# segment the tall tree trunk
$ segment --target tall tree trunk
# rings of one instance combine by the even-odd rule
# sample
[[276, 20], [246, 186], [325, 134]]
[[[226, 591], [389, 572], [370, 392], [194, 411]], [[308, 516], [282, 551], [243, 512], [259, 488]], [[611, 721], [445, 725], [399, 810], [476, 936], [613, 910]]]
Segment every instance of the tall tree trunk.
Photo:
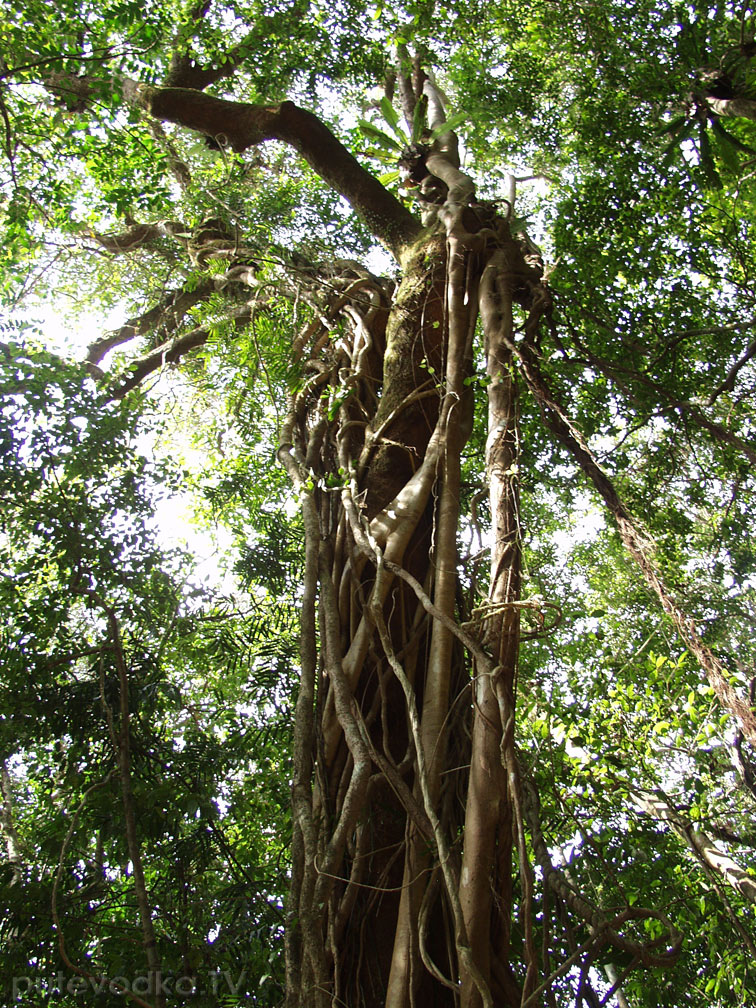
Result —
[[7, 861], [12, 869], [12, 877], [15, 883], [20, 878], [22, 865], [19, 842], [14, 819], [13, 784], [7, 761], [4, 756], [0, 762], [0, 830], [2, 834], [5, 846]]
[[[522, 984], [507, 965], [511, 928], [514, 852], [519, 845], [513, 729], [519, 629], [520, 555], [517, 483], [517, 387], [512, 367], [513, 302], [539, 280], [494, 209], [472, 207], [474, 189], [451, 159], [438, 152], [428, 157], [429, 177], [441, 194], [430, 229], [405, 253], [403, 279], [391, 298], [376, 277], [346, 275], [336, 284], [348, 297], [349, 337], [329, 341], [311, 326], [302, 353], [305, 387], [293, 399], [279, 454], [303, 497], [307, 560], [302, 612], [302, 679], [295, 730], [293, 881], [289, 909], [289, 1005], [343, 1003], [353, 1006], [520, 1004]], [[486, 464], [493, 516], [489, 599], [463, 627], [459, 607], [460, 457], [472, 426], [473, 339], [480, 306], [486, 336], [489, 380], [489, 433]]]

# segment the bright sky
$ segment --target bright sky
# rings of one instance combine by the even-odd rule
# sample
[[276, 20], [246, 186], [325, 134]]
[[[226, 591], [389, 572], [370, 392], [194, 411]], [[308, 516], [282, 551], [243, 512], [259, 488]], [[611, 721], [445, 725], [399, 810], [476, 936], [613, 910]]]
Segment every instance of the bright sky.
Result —
[[[189, 492], [174, 494], [160, 501], [155, 514], [161, 545], [167, 548], [180, 547], [187, 550], [195, 558], [196, 579], [225, 591], [233, 591], [232, 579], [224, 575], [219, 565], [224, 554], [231, 548], [231, 537], [222, 527], [210, 531], [196, 524], [197, 506]], [[125, 316], [121, 313], [106, 318], [85, 312], [75, 321], [68, 321], [46, 311], [42, 317], [42, 329], [49, 347], [66, 356], [82, 360], [89, 345], [106, 332], [117, 327]], [[181, 456], [186, 457], [187, 466], [191, 468], [195, 451], [188, 442], [179, 448]], [[139, 449], [147, 458], [154, 455], [155, 448], [153, 439], [145, 438]]]

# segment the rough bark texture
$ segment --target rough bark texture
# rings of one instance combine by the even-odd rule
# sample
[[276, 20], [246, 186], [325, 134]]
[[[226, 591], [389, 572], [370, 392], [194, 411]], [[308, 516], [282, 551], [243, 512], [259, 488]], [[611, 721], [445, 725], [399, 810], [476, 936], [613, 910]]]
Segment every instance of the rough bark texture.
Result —
[[[287, 951], [289, 1006], [341, 1004], [379, 1008], [434, 1004], [475, 1008], [535, 1004], [543, 991], [534, 937], [535, 880], [529, 851], [533, 845], [546, 883], [566, 900], [571, 888], [552, 865], [539, 826], [538, 805], [523, 774], [514, 734], [521, 609], [518, 396], [514, 311], [524, 311], [528, 347], [550, 302], [537, 270], [495, 210], [475, 205], [473, 185], [440, 148], [427, 158], [431, 189], [443, 194], [426, 217], [427, 232], [405, 251], [403, 280], [392, 296], [371, 276], [342, 278], [341, 289], [360, 289], [346, 313], [351, 335], [329, 341], [312, 325], [298, 345], [308, 380], [293, 400], [279, 455], [304, 498], [307, 556], [302, 639], [303, 688], [298, 700], [295, 745], [293, 873]], [[489, 428], [485, 467], [491, 507], [490, 581], [487, 595], [471, 613], [460, 608], [460, 456], [470, 432], [473, 338], [478, 317], [486, 338]], [[611, 921], [573, 892], [570, 907], [597, 946], [610, 943], [642, 962], [671, 961], [680, 947], [672, 931], [668, 948], [657, 956], [621, 934], [623, 921]], [[327, 408], [327, 396], [349, 387], [337, 411]], [[343, 476], [338, 490], [330, 478], [337, 469]], [[634, 919], [658, 916], [640, 909]]]
[[291, 145], [332, 188], [347, 199], [352, 206], [365, 220], [379, 239], [398, 256], [409, 242], [417, 238], [420, 228], [417, 221], [392, 194], [351, 155], [318, 117], [288, 101], [272, 106], [244, 104], [213, 97], [191, 88], [169, 87], [156, 88], [133, 84], [126, 93], [157, 119], [176, 123], [214, 138], [220, 146], [228, 146], [238, 152], [269, 140], [279, 140]]

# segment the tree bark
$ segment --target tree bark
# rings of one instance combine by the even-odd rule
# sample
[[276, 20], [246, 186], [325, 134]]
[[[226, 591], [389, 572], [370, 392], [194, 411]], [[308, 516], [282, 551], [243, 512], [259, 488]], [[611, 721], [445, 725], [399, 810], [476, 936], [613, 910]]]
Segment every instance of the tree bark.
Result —
[[18, 837], [16, 829], [13, 808], [13, 789], [11, 776], [6, 758], [2, 758], [0, 762], [0, 828], [5, 842], [7, 861], [12, 866], [13, 880], [17, 881], [20, 877], [22, 864]]
[[237, 152], [270, 140], [279, 140], [292, 146], [327, 184], [346, 199], [357, 213], [362, 216], [375, 235], [397, 258], [420, 234], [421, 228], [417, 221], [391, 193], [353, 157], [318, 117], [288, 101], [272, 106], [254, 105], [220, 99], [189, 88], [151, 87], [130, 82], [124, 93], [157, 119], [171, 122], [202, 133]]

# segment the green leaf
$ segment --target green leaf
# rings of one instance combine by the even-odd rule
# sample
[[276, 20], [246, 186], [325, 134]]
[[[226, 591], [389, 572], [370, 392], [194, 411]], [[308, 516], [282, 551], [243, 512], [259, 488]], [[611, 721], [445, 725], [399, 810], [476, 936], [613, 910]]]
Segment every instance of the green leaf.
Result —
[[418, 143], [421, 138], [426, 127], [426, 118], [428, 101], [427, 96], [423, 95], [417, 100], [413, 114], [413, 120], [411, 138], [411, 143]]
[[381, 184], [387, 187], [392, 186], [400, 181], [400, 173], [398, 170], [381, 174], [378, 177]]
[[431, 133], [431, 139], [434, 140], [446, 133], [456, 131], [459, 126], [468, 120], [468, 113], [460, 112], [454, 114], [444, 123], [435, 128]]
[[366, 120], [360, 118], [358, 125], [361, 131], [374, 142], [387, 149], [400, 154], [402, 150], [402, 145], [393, 138]]
[[399, 117], [388, 97], [384, 95], [380, 101], [380, 108], [386, 121], [390, 126], [394, 132], [403, 137], [403, 133], [399, 124]]

